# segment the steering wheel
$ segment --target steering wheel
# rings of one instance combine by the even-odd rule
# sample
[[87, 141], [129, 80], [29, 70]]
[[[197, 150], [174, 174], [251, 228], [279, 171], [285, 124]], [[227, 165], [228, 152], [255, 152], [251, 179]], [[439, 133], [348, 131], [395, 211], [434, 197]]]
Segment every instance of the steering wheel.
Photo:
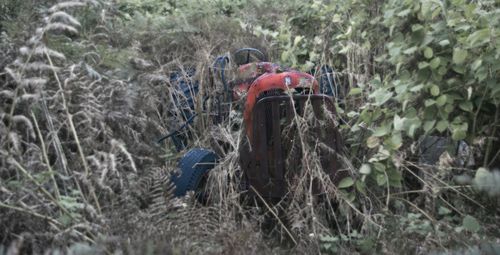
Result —
[[255, 59], [261, 62], [265, 62], [266, 58], [264, 54], [260, 50], [253, 48], [241, 48], [234, 52], [234, 59], [236, 64], [239, 65], [243, 65], [252, 62], [252, 59]]

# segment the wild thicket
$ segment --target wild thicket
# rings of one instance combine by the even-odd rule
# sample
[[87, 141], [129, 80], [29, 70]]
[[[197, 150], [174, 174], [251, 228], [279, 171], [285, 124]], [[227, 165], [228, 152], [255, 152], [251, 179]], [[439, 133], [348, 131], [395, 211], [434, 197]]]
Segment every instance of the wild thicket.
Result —
[[[498, 251], [498, 237], [500, 172], [499, 121], [500, 114], [499, 57], [500, 9], [496, 1], [473, 1], [319, 0], [278, 2], [255, 0], [179, 1], [139, 0], [24, 1], [4, 0], [0, 7], [0, 254], [69, 252], [76, 253], [166, 253], [301, 253], [310, 252], [343, 253], [398, 253], [462, 252], [469, 254]], [[175, 119], [174, 88], [170, 75], [177, 72], [200, 83], [201, 91], [196, 100], [196, 111], [202, 112], [203, 97], [215, 98], [222, 90], [220, 78], [210, 81], [209, 69], [217, 56], [227, 54], [241, 47], [254, 47], [266, 52], [271, 61], [306, 71], [327, 63], [335, 69], [335, 81], [342, 89], [336, 105], [346, 149], [340, 158], [344, 169], [351, 174], [336, 186], [324, 176], [318, 157], [318, 146], [309, 146], [307, 118], [296, 117], [294, 124], [301, 127], [302, 135], [295, 140], [305, 161], [301, 180], [320, 179], [327, 188], [327, 203], [316, 201], [308, 182], [295, 183], [290, 201], [258, 208], [242, 206], [236, 181], [239, 177], [238, 153], [242, 138], [241, 117], [235, 109], [223, 125], [213, 126], [204, 114], [190, 126], [193, 138], [188, 147], [208, 147], [222, 142], [229, 147], [208, 179], [207, 189], [211, 197], [210, 205], [200, 205], [192, 194], [180, 199], [173, 197], [170, 179], [182, 154], [175, 151], [171, 142], [157, 143], [158, 138], [183, 124]], [[423, 149], [430, 138], [445, 142], [448, 149], [433, 156], [438, 162], [427, 163]], [[231, 66], [225, 71], [231, 79], [233, 75]], [[194, 76], [188, 77], [189, 70], [196, 70]]]

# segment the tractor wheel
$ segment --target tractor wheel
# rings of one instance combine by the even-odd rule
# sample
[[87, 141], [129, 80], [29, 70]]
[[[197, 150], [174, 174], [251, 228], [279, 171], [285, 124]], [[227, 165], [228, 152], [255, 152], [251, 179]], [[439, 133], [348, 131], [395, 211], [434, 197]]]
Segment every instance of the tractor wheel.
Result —
[[198, 189], [203, 178], [214, 166], [217, 160], [217, 155], [213, 152], [209, 150], [198, 148], [189, 150], [179, 162], [180, 175], [172, 175], [172, 181], [176, 186], [174, 195], [178, 197], [183, 196], [189, 191], [194, 191]]

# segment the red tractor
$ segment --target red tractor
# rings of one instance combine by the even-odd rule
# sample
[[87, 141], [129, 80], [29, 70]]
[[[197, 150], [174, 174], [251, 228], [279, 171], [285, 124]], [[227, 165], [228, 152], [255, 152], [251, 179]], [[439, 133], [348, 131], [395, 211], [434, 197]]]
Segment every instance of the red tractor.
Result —
[[[223, 110], [229, 103], [244, 99], [243, 116], [243, 125], [245, 136], [240, 143], [239, 150], [240, 165], [243, 175], [240, 186], [252, 196], [257, 195], [271, 201], [281, 200], [287, 193], [290, 183], [294, 181], [294, 175], [302, 170], [303, 155], [300, 146], [311, 146], [320, 158], [321, 166], [335, 184], [344, 177], [339, 171], [337, 154], [342, 149], [342, 141], [337, 129], [337, 123], [334, 99], [339, 91], [335, 84], [332, 70], [327, 65], [319, 68], [319, 80], [310, 74], [282, 67], [277, 64], [266, 61], [266, 57], [261, 51], [251, 48], [244, 48], [235, 52], [232, 59], [237, 63], [236, 78], [228, 83], [224, 71], [229, 59], [228, 57], [218, 57], [212, 70], [212, 78], [219, 75], [225, 91], [216, 99], [218, 112], [214, 118], [215, 124], [222, 121], [229, 115]], [[180, 196], [191, 190], [197, 190], [204, 177], [214, 167], [219, 157], [213, 150], [196, 148], [188, 151], [179, 162], [180, 174], [171, 177], [176, 186], [175, 195]], [[193, 112], [194, 108], [194, 95], [198, 94], [199, 84], [195, 81], [191, 81], [174, 73], [171, 77], [172, 84], [176, 87], [180, 95], [173, 97], [177, 107], [181, 109], [181, 116], [176, 116], [186, 121], [182, 127], [161, 139], [171, 138], [178, 150], [184, 149], [189, 139], [189, 132], [181, 131], [191, 123], [197, 114]], [[317, 187], [317, 193], [321, 193], [323, 188]]]

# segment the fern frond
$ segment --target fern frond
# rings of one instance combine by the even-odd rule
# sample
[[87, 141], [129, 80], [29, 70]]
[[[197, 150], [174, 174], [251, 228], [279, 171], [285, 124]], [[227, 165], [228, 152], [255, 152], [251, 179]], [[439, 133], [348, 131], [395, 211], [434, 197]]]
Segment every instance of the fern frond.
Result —
[[20, 153], [21, 149], [21, 144], [20, 139], [18, 134], [14, 132], [10, 132], [8, 136], [9, 141], [10, 141], [15, 152]]
[[114, 147], [119, 149], [126, 157], [130, 163], [130, 165], [132, 169], [135, 173], [137, 173], [137, 169], [134, 161], [131, 154], [128, 151], [123, 143], [118, 141], [114, 139], [111, 140], [111, 145]]
[[40, 96], [39, 94], [24, 94], [20, 97], [20, 101], [37, 100], [41, 97]]
[[14, 96], [14, 92], [9, 90], [3, 90], [1, 91], [0, 92], [0, 97], [2, 96], [8, 98], [13, 98]]
[[63, 9], [65, 9], [77, 7], [82, 7], [87, 5], [86, 3], [77, 1], [70, 1], [66, 2], [62, 2], [55, 5], [51, 7], [48, 11], [51, 13], [59, 11]]
[[61, 68], [52, 66], [40, 61], [37, 61], [29, 63], [25, 63], [16, 60], [14, 63], [17, 67], [22, 68], [27, 71], [50, 71], [55, 70], [56, 72], [60, 70], [60, 69]]
[[36, 78], [31, 78], [23, 79], [21, 80], [19, 85], [23, 88], [30, 87], [30, 86], [35, 87], [42, 87], [49, 81], [47, 80], [48, 79], [35, 77]]
[[34, 138], [36, 137], [32, 122], [25, 116], [23, 115], [16, 115], [11, 117], [11, 121], [12, 121], [15, 123], [23, 123], [27, 128], [29, 132], [31, 137]]
[[97, 33], [93, 35], [91, 35], [92, 40], [97, 41], [104, 40], [102, 41], [106, 40], [109, 40], [109, 36], [107, 34], [103, 33]]
[[66, 58], [63, 53], [50, 49], [45, 46], [39, 46], [34, 49], [31, 49], [25, 46], [20, 48], [20, 54], [26, 56], [31, 55], [41, 57], [45, 57], [46, 54], [53, 58], [62, 60], [66, 60]]
[[46, 26], [44, 30], [45, 32], [64, 33], [68, 33], [74, 35], [78, 34], [78, 30], [74, 27], [60, 22], [56, 22], [54, 23], [50, 23]]
[[48, 23], [58, 22], [62, 22], [73, 26], [81, 27], [81, 25], [79, 21], [74, 18], [74, 17], [63, 11], [58, 11], [54, 13], [48, 18]]
[[[19, 82], [19, 74], [15, 71], [7, 67], [3, 70], [5, 70], [8, 75], [9, 73], [9, 75], [13, 80], [17, 82], [18, 80]], [[16, 65], [16, 62], [14, 62], [14, 65]]]

